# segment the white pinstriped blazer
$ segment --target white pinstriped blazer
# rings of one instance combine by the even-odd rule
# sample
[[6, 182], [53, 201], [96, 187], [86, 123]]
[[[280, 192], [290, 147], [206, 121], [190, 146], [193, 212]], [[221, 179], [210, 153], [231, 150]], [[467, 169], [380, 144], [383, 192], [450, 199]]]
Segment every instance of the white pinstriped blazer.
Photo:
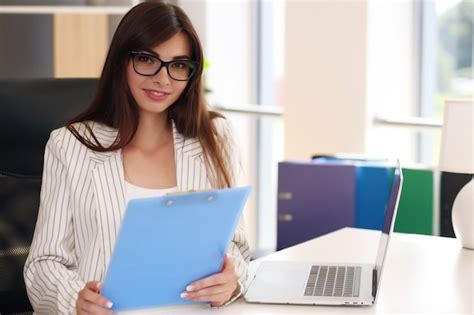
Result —
[[[82, 289], [87, 281], [103, 280], [125, 209], [125, 197], [123, 164], [121, 150], [103, 153], [90, 150], [76, 139], [65, 127], [53, 131], [46, 145], [39, 214], [30, 253], [25, 264], [24, 275], [28, 295], [36, 314], [74, 314], [78, 291]], [[201, 146], [197, 139], [185, 138], [178, 132], [173, 123], [173, 132], [178, 192], [213, 188], [208, 177]], [[229, 249], [230, 255], [234, 261], [236, 271], [239, 276], [242, 290], [246, 279], [249, 259], [249, 249], [242, 220], [241, 219]], [[118, 131], [98, 123], [90, 123], [95, 135], [103, 145], [108, 146], [114, 141]], [[225, 119], [214, 119], [218, 131], [226, 136], [232, 152], [236, 153], [230, 126]], [[239, 163], [234, 159], [230, 159], [232, 166], [231, 174], [235, 183]]]

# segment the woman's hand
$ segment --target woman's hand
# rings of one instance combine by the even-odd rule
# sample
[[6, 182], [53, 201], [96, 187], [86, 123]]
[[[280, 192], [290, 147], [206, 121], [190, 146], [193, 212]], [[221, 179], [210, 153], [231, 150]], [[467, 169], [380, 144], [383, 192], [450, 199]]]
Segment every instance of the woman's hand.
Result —
[[234, 292], [238, 287], [238, 277], [234, 269], [234, 265], [231, 259], [225, 254], [222, 271], [206, 278], [197, 281], [187, 286], [186, 291], [181, 294], [181, 297], [193, 301], [204, 301], [211, 302], [211, 306], [221, 306], [231, 298]]
[[100, 290], [100, 283], [96, 281], [92, 281], [86, 283], [85, 287], [79, 292], [78, 297], [76, 303], [76, 307], [77, 315], [88, 314], [103, 314], [108, 315], [115, 314], [109, 310], [112, 306], [112, 303], [105, 298], [99, 294]]

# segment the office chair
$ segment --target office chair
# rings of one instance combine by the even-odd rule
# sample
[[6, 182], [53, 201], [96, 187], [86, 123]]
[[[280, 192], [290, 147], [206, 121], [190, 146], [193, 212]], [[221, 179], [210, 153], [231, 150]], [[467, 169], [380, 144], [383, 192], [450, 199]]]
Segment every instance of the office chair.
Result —
[[36, 222], [39, 203], [43, 163], [44, 149], [50, 133], [54, 129], [60, 127], [84, 109], [90, 103], [98, 83], [98, 79], [0, 79], [0, 267], [0, 314], [30, 312], [32, 308], [27, 296], [23, 276], [23, 267], [28, 254]]

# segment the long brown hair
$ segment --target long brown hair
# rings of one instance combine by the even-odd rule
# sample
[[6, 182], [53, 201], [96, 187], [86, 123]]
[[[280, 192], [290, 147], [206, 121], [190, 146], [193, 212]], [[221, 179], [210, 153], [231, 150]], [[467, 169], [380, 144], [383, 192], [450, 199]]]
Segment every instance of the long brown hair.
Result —
[[[230, 187], [231, 181], [228, 157], [230, 156], [224, 139], [218, 135], [212, 120], [223, 115], [208, 110], [205, 102], [202, 78], [203, 64], [203, 53], [201, 44], [197, 34], [190, 20], [180, 7], [160, 1], [152, 1], [139, 4], [130, 10], [122, 19], [113, 37], [94, 98], [88, 108], [68, 123], [67, 127], [78, 140], [92, 150], [101, 152], [118, 150], [129, 144], [137, 130], [139, 121], [138, 106], [129, 89], [126, 76], [126, 68], [130, 60], [130, 53], [135, 50], [150, 49], [166, 41], [179, 32], [183, 32], [188, 38], [191, 44], [192, 54], [191, 58], [200, 63], [195, 73], [176, 102], [168, 108], [168, 119], [173, 120], [179, 133], [188, 138], [196, 138], [200, 141], [213, 185], [217, 188]], [[88, 131], [88, 135], [83, 135], [73, 124], [87, 121], [93, 121], [101, 123], [118, 130], [118, 136], [110, 146], [104, 147], [95, 136], [88, 124], [83, 124]]]

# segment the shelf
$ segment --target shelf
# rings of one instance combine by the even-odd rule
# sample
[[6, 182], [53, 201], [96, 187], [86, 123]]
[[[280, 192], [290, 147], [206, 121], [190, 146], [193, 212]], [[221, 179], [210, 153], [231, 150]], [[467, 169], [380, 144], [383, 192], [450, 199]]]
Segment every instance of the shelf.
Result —
[[247, 104], [231, 106], [227, 106], [216, 104], [209, 107], [213, 110], [229, 112], [233, 112], [261, 116], [274, 116], [279, 117], [283, 115], [283, 108], [279, 106], [261, 105]]
[[122, 15], [128, 12], [133, 6], [14, 6], [0, 5], [0, 14], [99, 14], [118, 15]]
[[392, 126], [405, 127], [424, 128], [431, 129], [440, 129], [442, 126], [442, 121], [438, 119], [427, 118], [421, 117], [412, 117], [390, 118], [380, 116], [376, 116], [373, 121], [375, 124], [382, 125]]

